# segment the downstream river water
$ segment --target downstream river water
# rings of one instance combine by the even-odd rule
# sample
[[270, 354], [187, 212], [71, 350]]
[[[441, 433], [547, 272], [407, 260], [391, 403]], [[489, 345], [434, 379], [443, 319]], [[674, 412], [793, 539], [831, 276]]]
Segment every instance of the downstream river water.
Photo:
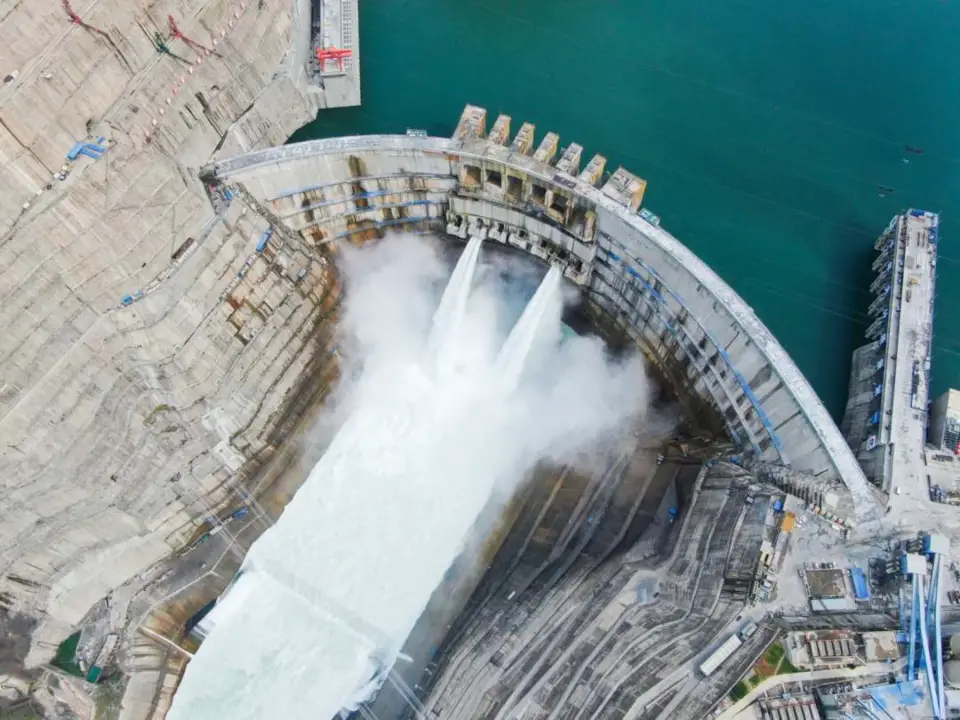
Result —
[[[583, 145], [587, 156], [598, 151], [649, 180], [645, 205], [663, 218], [663, 225], [701, 256], [746, 299], [792, 355], [838, 420], [844, 408], [851, 352], [865, 331], [873, 240], [897, 211], [912, 206], [943, 212], [933, 367], [933, 395], [960, 384], [960, 119], [960, 3], [947, 0], [360, 0], [363, 107], [324, 112], [291, 140], [347, 134], [403, 132], [409, 126], [448, 136], [467, 102], [526, 121]], [[905, 152], [905, 144], [925, 150], [922, 156]]]

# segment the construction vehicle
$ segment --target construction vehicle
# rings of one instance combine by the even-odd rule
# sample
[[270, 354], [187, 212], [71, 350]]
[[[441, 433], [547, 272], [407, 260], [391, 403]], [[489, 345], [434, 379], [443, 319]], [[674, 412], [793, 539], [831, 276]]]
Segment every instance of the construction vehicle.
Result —
[[326, 62], [329, 60], [336, 60], [338, 64], [338, 72], [344, 72], [344, 60], [352, 56], [352, 50], [348, 49], [339, 49], [335, 46], [331, 44], [330, 48], [318, 48], [316, 52], [321, 74], [325, 71]]

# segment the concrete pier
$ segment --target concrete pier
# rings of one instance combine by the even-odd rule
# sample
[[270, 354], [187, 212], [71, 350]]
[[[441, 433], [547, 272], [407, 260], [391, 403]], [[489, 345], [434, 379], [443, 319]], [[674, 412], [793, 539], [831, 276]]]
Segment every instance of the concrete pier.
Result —
[[[310, 17], [308, 38], [301, 37], [294, 47], [297, 51], [308, 47], [309, 55], [306, 60], [307, 75], [311, 94], [319, 92], [317, 102], [320, 108], [331, 108], [360, 105], [360, 48], [358, 26], [358, 0], [297, 0], [297, 13], [304, 17]], [[307, 27], [307, 23], [300, 23], [302, 33]], [[324, 51], [331, 53], [331, 57], [324, 56]], [[319, 50], [323, 59], [317, 56]]]
[[926, 432], [939, 217], [933, 213], [913, 209], [894, 218], [875, 244], [878, 254], [872, 265], [876, 276], [870, 288], [875, 298], [868, 309], [872, 320], [865, 335], [870, 342], [854, 351], [848, 402], [842, 426], [844, 433], [870, 480], [887, 493], [893, 492], [894, 477], [906, 482], [913, 476], [923, 474], [923, 454]]

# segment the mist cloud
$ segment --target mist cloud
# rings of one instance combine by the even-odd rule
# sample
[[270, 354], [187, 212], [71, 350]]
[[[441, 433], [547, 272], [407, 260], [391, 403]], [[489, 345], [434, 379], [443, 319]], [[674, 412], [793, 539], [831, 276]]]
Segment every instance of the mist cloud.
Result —
[[578, 462], [632, 432], [648, 403], [648, 385], [639, 358], [612, 361], [597, 338], [561, 337], [562, 292], [545, 305], [538, 330], [516, 387], [505, 379], [500, 359], [502, 346], [544, 270], [529, 262], [484, 250], [466, 310], [439, 359], [429, 342], [434, 315], [450, 271], [436, 243], [417, 236], [398, 236], [367, 249], [345, 251], [341, 261], [347, 295], [341, 325], [345, 384], [338, 396], [345, 419], [332, 442], [277, 523], [252, 546], [235, 591], [210, 614], [215, 627], [191, 663], [174, 702], [169, 720], [220, 718], [327, 718], [361, 700], [378, 668], [390, 665], [447, 569], [464, 546], [471, 527], [491, 499], [508, 497], [538, 461]]
[[[578, 295], [571, 283], [564, 284], [562, 300], [548, 310], [519, 387], [504, 398], [498, 391], [496, 355], [547, 268], [527, 258], [506, 254], [491, 243], [485, 246], [456, 347], [461, 377], [445, 379], [446, 385], [433, 390], [439, 393], [448, 391], [460, 401], [463, 397], [458, 381], [473, 386], [475, 405], [464, 407], [464, 433], [483, 440], [484, 450], [477, 460], [510, 475], [515, 484], [537, 460], [567, 461], [596, 446], [599, 440], [611, 441], [629, 432], [631, 424], [643, 420], [650, 402], [649, 385], [642, 360], [636, 354], [614, 361], [598, 337], [567, 337], [561, 341], [561, 309]], [[343, 358], [348, 374], [363, 366], [362, 380], [353, 387], [341, 389], [348, 398], [377, 384], [372, 379], [393, 374], [404, 362], [423, 362], [431, 323], [450, 270], [435, 240], [412, 235], [396, 237], [372, 247], [345, 250], [342, 263], [348, 288], [341, 331], [354, 342], [354, 353]]]

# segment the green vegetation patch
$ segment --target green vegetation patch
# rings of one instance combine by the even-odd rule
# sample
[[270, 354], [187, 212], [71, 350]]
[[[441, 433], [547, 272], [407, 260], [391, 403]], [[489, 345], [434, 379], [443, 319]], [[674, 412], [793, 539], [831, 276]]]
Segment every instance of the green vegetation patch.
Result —
[[76, 652], [80, 637], [79, 631], [70, 636], [59, 645], [56, 655], [51, 664], [56, 667], [71, 675], [83, 678], [84, 674], [76, 660]]
[[777, 643], [770, 646], [764, 655], [764, 659], [771, 665], [776, 667], [784, 657], [785, 653], [784, 649], [781, 643]]
[[800, 671], [787, 660], [784, 647], [778, 642], [769, 647], [744, 678], [734, 686], [729, 695], [732, 700], [736, 701], [741, 699], [768, 677], [799, 672]]
[[143, 424], [148, 426], [153, 424], [159, 414], [168, 411], [172, 409], [168, 404], [159, 404], [143, 419]]
[[802, 672], [800, 670], [791, 664], [788, 660], [784, 658], [781, 664], [779, 674], [789, 674]]
[[753, 668], [753, 676], [751, 679], [755, 687], [761, 683], [764, 679], [776, 675], [784, 675], [791, 673], [799, 672], [787, 659], [787, 654], [781, 643], [776, 643], [770, 646]]
[[93, 720], [115, 720], [119, 717], [120, 707], [126, 684], [126, 677], [118, 673], [111, 676], [106, 680], [98, 685], [95, 701], [95, 712]]
[[31, 707], [23, 707], [15, 710], [5, 710], [0, 707], [0, 720], [42, 720], [41, 716], [36, 713]]

